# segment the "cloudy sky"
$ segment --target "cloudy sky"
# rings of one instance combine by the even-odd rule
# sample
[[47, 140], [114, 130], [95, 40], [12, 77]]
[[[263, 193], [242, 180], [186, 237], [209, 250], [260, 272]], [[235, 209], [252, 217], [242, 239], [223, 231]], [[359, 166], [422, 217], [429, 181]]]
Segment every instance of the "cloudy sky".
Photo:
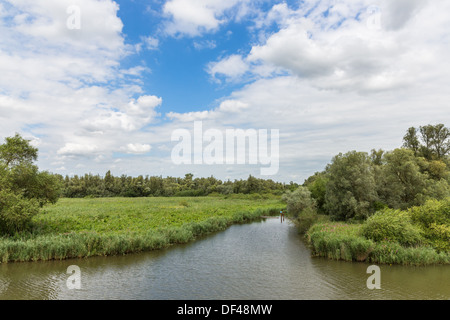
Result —
[[[278, 181], [300, 182], [317, 171], [321, 171], [335, 154], [352, 150], [369, 151], [374, 148], [389, 150], [401, 146], [403, 136], [408, 127], [439, 123], [450, 124], [450, 0], [307, 0], [303, 1], [227, 0], [0, 0], [0, 139], [20, 133], [40, 149], [38, 164], [41, 169], [65, 175], [90, 173], [103, 175], [109, 169], [113, 174], [179, 176], [189, 172], [197, 176], [215, 176], [221, 179], [246, 179], [249, 174]], [[279, 130], [279, 169], [273, 176], [260, 176], [262, 164], [175, 164], [171, 155], [177, 142], [172, 140], [172, 134], [181, 128], [194, 133], [194, 121], [202, 121], [203, 130], [212, 129], [225, 134], [227, 129]]]

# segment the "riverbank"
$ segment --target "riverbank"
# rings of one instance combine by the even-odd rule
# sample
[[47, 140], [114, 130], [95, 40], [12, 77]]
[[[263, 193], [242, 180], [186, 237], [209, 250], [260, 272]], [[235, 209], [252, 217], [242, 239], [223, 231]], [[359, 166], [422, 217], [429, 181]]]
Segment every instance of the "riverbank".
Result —
[[33, 218], [33, 227], [31, 232], [0, 238], [0, 263], [76, 258], [85, 258], [93, 256], [120, 255], [164, 248], [177, 243], [186, 243], [206, 234], [223, 230], [232, 224], [248, 222], [258, 219], [262, 216], [278, 214], [283, 205], [278, 198], [254, 199], [225, 198], [225, 197], [119, 198], [79, 199], [61, 199], [56, 205], [48, 206], [38, 215]]
[[338, 222], [319, 222], [312, 225], [305, 234], [308, 243], [311, 248], [313, 255], [330, 258], [336, 260], [357, 261], [381, 264], [421, 265], [450, 264], [450, 199], [439, 201], [431, 200], [421, 207], [414, 207], [404, 211], [387, 209], [378, 212], [365, 221], [357, 224]]

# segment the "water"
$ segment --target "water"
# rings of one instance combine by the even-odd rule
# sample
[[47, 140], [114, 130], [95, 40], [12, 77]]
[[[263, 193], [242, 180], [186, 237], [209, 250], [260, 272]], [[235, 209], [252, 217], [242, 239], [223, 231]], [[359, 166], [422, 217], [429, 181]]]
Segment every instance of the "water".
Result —
[[[227, 230], [186, 245], [178, 245], [165, 250], [122, 256], [42, 262], [13, 263], [0, 265], [0, 299], [143, 299], [234, 299], [238, 300], [255, 299], [303, 299], [450, 299], [450, 266], [410, 267], [381, 265], [381, 290], [368, 290], [366, 283], [370, 274], [366, 273], [368, 264], [333, 261], [322, 258], [312, 258], [309, 251], [293, 226], [278, 219], [268, 219], [261, 222], [232, 226]], [[68, 290], [66, 269], [71, 265], [78, 265], [81, 271], [81, 289]]]

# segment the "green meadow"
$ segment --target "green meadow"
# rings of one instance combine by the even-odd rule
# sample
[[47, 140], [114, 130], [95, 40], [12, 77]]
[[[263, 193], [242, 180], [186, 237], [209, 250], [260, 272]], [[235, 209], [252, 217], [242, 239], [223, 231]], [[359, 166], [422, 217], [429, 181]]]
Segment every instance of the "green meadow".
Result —
[[220, 231], [235, 223], [242, 223], [258, 219], [262, 216], [278, 214], [284, 205], [277, 197], [247, 196], [232, 196], [184, 197], [111, 198], [95, 198], [73, 199], [63, 198], [53, 205], [46, 205], [39, 214], [33, 217], [31, 231], [0, 238], [0, 261], [4, 263], [15, 261], [29, 261], [88, 257], [92, 256], [124, 254], [164, 248], [176, 243], [185, 243], [212, 232]]

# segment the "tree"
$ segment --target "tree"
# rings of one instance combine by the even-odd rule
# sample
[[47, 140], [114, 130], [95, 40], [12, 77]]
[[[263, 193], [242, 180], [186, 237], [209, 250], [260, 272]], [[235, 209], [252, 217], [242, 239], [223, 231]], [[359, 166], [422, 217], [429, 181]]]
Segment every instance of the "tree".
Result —
[[297, 218], [300, 214], [305, 213], [310, 213], [315, 211], [316, 205], [315, 200], [311, 197], [311, 193], [307, 187], [301, 186], [296, 189], [294, 192], [288, 191], [283, 195], [282, 199], [286, 202], [287, 206], [287, 211], [290, 216]]
[[438, 124], [433, 127], [433, 137], [432, 142], [433, 150], [437, 157], [437, 159], [442, 159], [450, 150], [450, 130], [447, 128], [442, 124]]
[[28, 140], [23, 139], [17, 132], [14, 137], [9, 137], [5, 138], [5, 143], [0, 146], [0, 160], [4, 161], [7, 166], [14, 166], [24, 162], [31, 163], [37, 159], [38, 149], [31, 146]]
[[37, 166], [33, 165], [33, 161], [37, 159], [37, 154], [38, 150], [30, 145], [28, 140], [23, 139], [18, 133], [14, 137], [6, 138], [4, 144], [0, 145], [0, 232], [10, 234], [25, 230], [30, 224], [32, 217], [38, 213], [40, 207], [49, 202], [55, 203], [60, 195], [60, 178], [47, 172], [39, 172]]
[[428, 125], [420, 127], [421, 138], [424, 144], [420, 146], [421, 153], [427, 160], [431, 160], [435, 159], [440, 160], [444, 158], [448, 154], [450, 150], [450, 129], [444, 126], [444, 124], [439, 124], [435, 125]]
[[417, 129], [414, 127], [410, 127], [407, 131], [406, 135], [403, 138], [404, 144], [403, 142], [403, 147], [410, 149], [414, 152], [414, 155], [417, 155], [420, 149], [420, 143], [419, 139], [417, 135]]
[[38, 213], [39, 209], [39, 205], [35, 199], [25, 199], [22, 195], [15, 193], [10, 190], [2, 188], [0, 191], [0, 234], [13, 234], [27, 229], [30, 225], [32, 217]]
[[40, 172], [38, 171], [38, 167], [34, 165], [25, 163], [21, 163], [10, 170], [11, 190], [18, 194], [21, 193], [25, 199], [35, 199], [41, 207], [47, 203], [56, 203], [60, 196], [62, 186], [57, 176], [54, 175], [46, 171]]
[[434, 130], [432, 125], [427, 125], [425, 126], [421, 126], [420, 128], [421, 138], [424, 144], [423, 145], [422, 144], [420, 149], [422, 154], [426, 159], [431, 160], [433, 156], [432, 147], [433, 142]]
[[328, 178], [326, 187], [325, 202], [324, 206], [327, 213], [338, 220], [346, 220], [354, 218], [359, 219], [367, 217], [374, 211], [373, 204], [379, 199], [375, 190], [375, 178], [371, 160], [367, 153], [352, 151], [345, 154], [341, 153], [333, 158], [332, 163], [328, 165], [326, 169]]
[[325, 200], [326, 192], [326, 186], [328, 181], [328, 177], [327, 177], [325, 172], [316, 172], [315, 174], [307, 179], [304, 184], [308, 189], [311, 193], [311, 196], [316, 202], [317, 209], [319, 213], [323, 213], [324, 211]]
[[421, 197], [423, 196], [427, 185], [427, 175], [421, 172], [421, 168], [426, 167], [426, 162], [424, 158], [420, 157], [415, 157], [413, 150], [403, 149], [397, 149], [386, 153], [384, 157], [385, 164], [379, 173], [382, 177], [378, 178], [383, 181], [383, 186], [377, 184], [377, 191], [382, 201], [392, 208], [399, 209], [404, 209], [414, 205], [419, 205]]

